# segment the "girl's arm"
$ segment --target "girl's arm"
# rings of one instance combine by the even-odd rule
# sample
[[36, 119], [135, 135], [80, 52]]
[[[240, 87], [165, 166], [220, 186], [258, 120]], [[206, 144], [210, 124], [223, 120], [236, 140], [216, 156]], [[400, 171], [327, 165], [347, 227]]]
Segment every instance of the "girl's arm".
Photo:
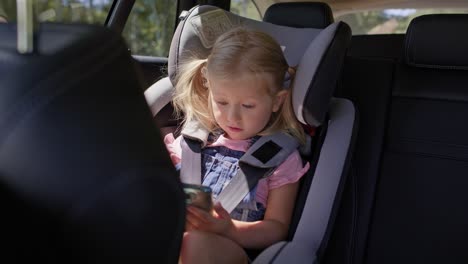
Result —
[[265, 220], [253, 222], [247, 222], [232, 220], [227, 212], [218, 204], [215, 208], [216, 210], [215, 217], [208, 213], [196, 208], [188, 207], [186, 229], [191, 230], [193, 229], [213, 232], [231, 239], [243, 247], [248, 248], [265, 248], [279, 241], [286, 239], [297, 193], [298, 187], [298, 182], [293, 182], [274, 189], [270, 190], [267, 203], [268, 203], [264, 219]]
[[180, 167], [181, 158], [181, 154], [182, 150], [181, 149], [180, 142], [182, 137], [180, 136], [175, 139], [173, 134], [169, 132], [164, 138], [164, 142], [169, 153], [171, 160], [176, 168]]
[[275, 189], [270, 190], [267, 201], [268, 205], [265, 214], [264, 220], [253, 222], [245, 222], [233, 220], [233, 228], [228, 231], [227, 236], [245, 248], [265, 248], [275, 243], [286, 239], [288, 232], [296, 199], [299, 183], [293, 183], [287, 184]]

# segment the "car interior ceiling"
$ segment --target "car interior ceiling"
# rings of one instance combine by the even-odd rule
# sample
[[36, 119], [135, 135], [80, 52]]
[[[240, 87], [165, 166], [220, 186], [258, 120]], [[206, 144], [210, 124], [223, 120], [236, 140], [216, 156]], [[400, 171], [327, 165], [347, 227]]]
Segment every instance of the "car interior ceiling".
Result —
[[[172, 238], [180, 237], [183, 231], [180, 222], [164, 221], [163, 225], [171, 225], [165, 231], [152, 228], [149, 222], [139, 227], [138, 216], [155, 222], [162, 220], [155, 214], [146, 215], [155, 207], [176, 219], [184, 217], [183, 200], [171, 166], [159, 137], [173, 130], [179, 123], [172, 118], [172, 106], [166, 105], [153, 120], [139, 91], [144, 89], [133, 68], [131, 58], [123, 53], [125, 44], [114, 38], [112, 33], [93, 28], [72, 26], [42, 27], [40, 41], [60, 39], [62, 44], [47, 52], [47, 56], [28, 57], [11, 52], [15, 37], [13, 29], [0, 24], [0, 51], [13, 67], [0, 67], [1, 75], [11, 77], [0, 79], [2, 104], [0, 151], [1, 200], [6, 202], [5, 215], [2, 220], [3, 240], [9, 243], [7, 255], [21, 259], [25, 248], [32, 248], [34, 254], [53, 263], [72, 262], [69, 256], [77, 256], [76, 263], [92, 259], [78, 258], [83, 252], [73, 251], [73, 246], [86, 251], [101, 262], [124, 247], [129, 250], [113, 261], [120, 262], [133, 253], [149, 258], [169, 247], [164, 241], [172, 241], [169, 253], [155, 257], [173, 259], [181, 242]], [[468, 15], [443, 14], [422, 16], [412, 21], [406, 34], [352, 36], [334, 95], [352, 101], [357, 111], [359, 123], [352, 159], [327, 233], [328, 243], [320, 249], [318, 263], [336, 264], [385, 263], [468, 263], [468, 219], [466, 187], [468, 183], [468, 123], [466, 119], [468, 112], [468, 36]], [[266, 11], [264, 21], [279, 25], [323, 28], [334, 22], [329, 5], [322, 3], [288, 3]], [[116, 57], [103, 57], [107, 67], [98, 69], [89, 76], [79, 75], [77, 69], [92, 65], [93, 60], [100, 57], [83, 51], [102, 45], [101, 49], [115, 50]], [[97, 182], [92, 192], [114, 187], [103, 197], [83, 201], [80, 192]], [[72, 86], [63, 91], [60, 83], [78, 78], [90, 89], [79, 91]], [[129, 222], [136, 233], [126, 235], [132, 239], [121, 245], [117, 236]], [[36, 80], [47, 96], [40, 101], [35, 93], [28, 92]], [[97, 122], [94, 113], [116, 117], [109, 123]], [[118, 222], [105, 216], [116, 212], [129, 221]], [[146, 201], [165, 201], [170, 197], [175, 201], [176, 207]], [[147, 175], [160, 174], [161, 169], [167, 177], [154, 182]], [[59, 68], [64, 58], [71, 63], [70, 70]], [[121, 91], [113, 91], [119, 81], [129, 84]], [[88, 161], [100, 168], [95, 172], [84, 166]], [[89, 242], [99, 243], [103, 252], [96, 252]], [[29, 182], [37, 183], [36, 175], [41, 175], [43, 182], [34, 187]], [[135, 183], [129, 180], [135, 173], [142, 175]], [[32, 224], [27, 218], [35, 213], [37, 221]], [[61, 255], [50, 256], [50, 250], [62, 251]], [[104, 228], [97, 242], [91, 238]], [[13, 110], [9, 109], [18, 98], [22, 100]], [[128, 78], [124, 80], [115, 77], [115, 71]], [[134, 204], [143, 204], [135, 216]], [[86, 156], [76, 154], [85, 146]], [[294, 217], [297, 224], [301, 216], [300, 210]], [[39, 75], [55, 76], [44, 81]], [[114, 183], [132, 183], [126, 188]], [[78, 95], [81, 101], [76, 101], [70, 95]], [[306, 200], [308, 189], [299, 200]], [[64, 166], [55, 166], [56, 161], [63, 162]], [[67, 176], [63, 178], [51, 177], [58, 174]], [[153, 248], [146, 245], [147, 241], [154, 243]], [[131, 201], [121, 198], [130, 195]], [[34, 195], [25, 196], [26, 190]], [[68, 131], [59, 135], [55, 131]], [[154, 123], [162, 130], [155, 130]], [[115, 161], [98, 163], [110, 159]]]

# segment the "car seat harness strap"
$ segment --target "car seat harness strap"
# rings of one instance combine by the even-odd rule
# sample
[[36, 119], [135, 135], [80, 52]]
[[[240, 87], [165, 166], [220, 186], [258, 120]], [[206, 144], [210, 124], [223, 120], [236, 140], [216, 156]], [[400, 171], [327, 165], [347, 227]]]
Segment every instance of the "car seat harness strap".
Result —
[[[288, 158], [291, 153], [299, 147], [299, 142], [292, 136], [283, 132], [279, 132], [274, 134], [260, 137], [247, 151], [239, 160], [239, 169], [236, 174], [217, 197], [216, 201], [220, 202], [229, 213], [233, 211], [242, 200], [257, 184], [260, 178], [267, 177], [282, 163]], [[182, 155], [182, 160], [180, 174], [181, 181], [185, 183], [197, 184], [201, 184], [202, 180], [201, 169], [201, 150], [206, 144], [209, 133], [206, 129], [202, 128], [197, 124], [192, 122], [185, 125], [181, 133], [183, 137], [181, 141]]]

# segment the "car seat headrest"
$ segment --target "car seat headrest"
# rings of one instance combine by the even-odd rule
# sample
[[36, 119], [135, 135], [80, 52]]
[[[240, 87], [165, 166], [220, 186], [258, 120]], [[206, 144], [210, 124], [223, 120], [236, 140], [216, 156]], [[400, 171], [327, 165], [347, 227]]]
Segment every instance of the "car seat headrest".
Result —
[[239, 26], [246, 28], [262, 31], [269, 34], [282, 46], [285, 57], [290, 66], [297, 66], [296, 76], [292, 85], [292, 99], [294, 111], [298, 120], [302, 123], [318, 127], [324, 120], [332, 94], [336, 84], [344, 55], [350, 39], [350, 27], [341, 22], [334, 23], [324, 29], [314, 28], [294, 28], [248, 19], [212, 6], [204, 5], [191, 9], [178, 27], [171, 43], [168, 65], [169, 77], [174, 85], [178, 69], [180, 63], [196, 54], [201, 57], [207, 57], [217, 37], [231, 28]]
[[334, 20], [331, 8], [328, 4], [321, 2], [293, 2], [291, 3], [277, 3], [272, 5], [266, 10], [263, 21], [279, 25], [300, 28], [324, 28], [333, 23]]
[[435, 15], [424, 15], [413, 19], [410, 24], [406, 35], [405, 46], [405, 59], [407, 64], [418, 67], [448, 69], [459, 69], [468, 70], [468, 52], [466, 52], [468, 45], [468, 35], [462, 33], [468, 28], [468, 14], [437, 14]]

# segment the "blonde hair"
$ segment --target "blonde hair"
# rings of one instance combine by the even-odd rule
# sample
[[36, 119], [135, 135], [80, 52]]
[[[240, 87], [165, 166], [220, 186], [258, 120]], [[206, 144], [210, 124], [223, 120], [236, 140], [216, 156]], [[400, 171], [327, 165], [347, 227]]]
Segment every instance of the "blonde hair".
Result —
[[[251, 74], [260, 78], [266, 74], [272, 77], [273, 82], [268, 92], [273, 96], [283, 89], [286, 72], [294, 77], [295, 70], [288, 65], [280, 46], [272, 37], [265, 33], [246, 29], [238, 27], [223, 34], [217, 39], [207, 59], [192, 58], [181, 65], [176, 80], [176, 90], [173, 102], [178, 117], [184, 116], [184, 122], [198, 120], [208, 131], [214, 131], [220, 128], [213, 117], [210, 101], [210, 93], [205, 79], [208, 74], [217, 78], [229, 79], [238, 78], [240, 74]], [[269, 123], [258, 135], [266, 135], [281, 131], [286, 132], [297, 138], [302, 143], [306, 142], [303, 128], [296, 118], [292, 107], [291, 92], [288, 86], [286, 98], [281, 106], [279, 111], [273, 112]]]

